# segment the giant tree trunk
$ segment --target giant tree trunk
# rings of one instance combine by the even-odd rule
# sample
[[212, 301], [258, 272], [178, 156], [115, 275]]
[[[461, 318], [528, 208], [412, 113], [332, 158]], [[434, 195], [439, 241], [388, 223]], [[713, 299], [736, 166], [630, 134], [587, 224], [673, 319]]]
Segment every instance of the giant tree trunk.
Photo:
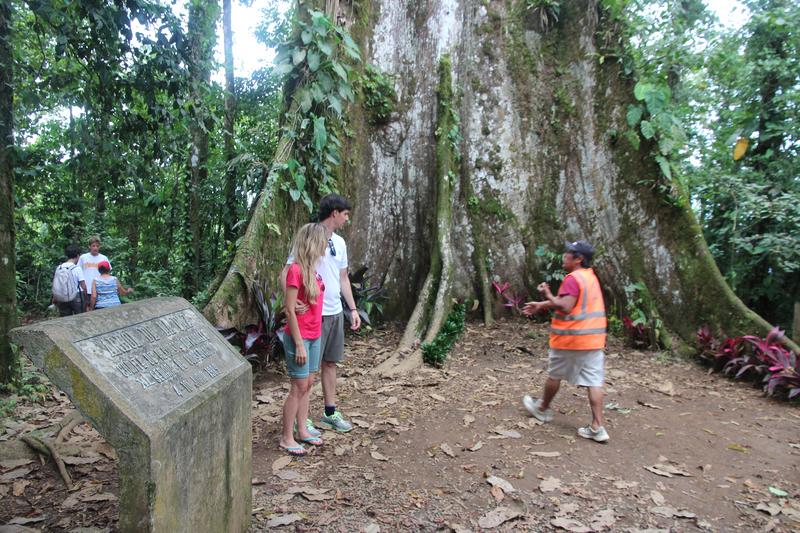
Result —
[[[357, 122], [343, 187], [354, 203], [353, 222], [347, 233], [350, 264], [370, 266], [391, 293], [385, 309], [393, 317], [407, 318], [416, 305], [436, 258], [438, 216], [437, 199], [437, 67], [443, 55], [451, 56], [456, 108], [463, 138], [460, 179], [453, 180], [450, 244], [453, 255], [452, 296], [472, 299], [487, 285], [478, 265], [487, 264], [489, 272], [532, 296], [545, 268], [535, 250], [541, 245], [551, 252], [562, 252], [564, 240], [589, 239], [598, 249], [595, 268], [610, 299], [624, 303], [626, 285], [641, 281], [666, 325], [689, 343], [702, 323], [729, 333], [764, 333], [770, 326], [741, 303], [719, 274], [687, 202], [671, 203], [655, 185], [660, 171], [651, 156], [654, 147], [645, 141], [636, 150], [625, 140], [627, 104], [632, 103], [634, 79], [625, 76], [620, 65], [611, 60], [599, 62], [601, 34], [619, 31], [603, 17], [596, 0], [563, 2], [559, 22], [544, 34], [520, 1], [438, 0], [359, 2], [362, 11], [355, 19], [370, 22], [363, 40], [366, 59], [394, 77], [400, 103], [391, 123], [376, 129]], [[475, 261], [476, 242], [485, 258]], [[248, 236], [243, 246], [258, 247]]]
[[15, 355], [11, 349], [8, 331], [16, 325], [16, 312], [15, 235], [13, 212], [13, 171], [12, 152], [14, 144], [13, 139], [13, 61], [11, 46], [10, 24], [11, 12], [9, 4], [4, 2], [0, 4], [0, 383], [8, 383], [13, 376]]

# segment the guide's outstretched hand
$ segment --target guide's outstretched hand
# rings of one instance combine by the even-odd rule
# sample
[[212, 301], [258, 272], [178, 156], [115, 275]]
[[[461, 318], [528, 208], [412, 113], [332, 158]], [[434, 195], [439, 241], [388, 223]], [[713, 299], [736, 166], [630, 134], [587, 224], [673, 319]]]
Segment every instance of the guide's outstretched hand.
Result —
[[524, 304], [522, 312], [526, 316], [531, 316], [542, 312], [547, 310], [549, 302], [547, 301], [531, 301]]

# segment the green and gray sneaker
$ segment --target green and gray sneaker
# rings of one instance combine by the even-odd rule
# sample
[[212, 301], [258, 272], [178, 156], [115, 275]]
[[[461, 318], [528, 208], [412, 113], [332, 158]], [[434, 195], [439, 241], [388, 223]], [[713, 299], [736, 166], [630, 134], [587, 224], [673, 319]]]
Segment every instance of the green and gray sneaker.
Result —
[[351, 431], [353, 428], [352, 424], [348, 421], [344, 419], [340, 411], [336, 410], [331, 416], [324, 415], [320, 420], [320, 426], [329, 429], [344, 433]]
[[[316, 438], [320, 437], [322, 433], [314, 426], [313, 422], [310, 418], [306, 420], [306, 427], [307, 431], [312, 437]], [[293, 428], [293, 432], [297, 432], [297, 425], [295, 421]]]

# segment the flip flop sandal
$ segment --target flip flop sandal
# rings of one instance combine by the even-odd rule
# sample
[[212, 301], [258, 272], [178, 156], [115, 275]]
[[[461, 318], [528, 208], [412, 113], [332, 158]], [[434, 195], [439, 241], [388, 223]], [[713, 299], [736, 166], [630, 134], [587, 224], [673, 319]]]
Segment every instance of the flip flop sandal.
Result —
[[315, 446], [319, 446], [323, 445], [323, 441], [320, 437], [311, 437], [303, 439], [299, 439], [300, 441], [301, 442]]
[[296, 446], [285, 446], [279, 445], [279, 449], [292, 456], [303, 456], [307, 454], [306, 449], [302, 445]]

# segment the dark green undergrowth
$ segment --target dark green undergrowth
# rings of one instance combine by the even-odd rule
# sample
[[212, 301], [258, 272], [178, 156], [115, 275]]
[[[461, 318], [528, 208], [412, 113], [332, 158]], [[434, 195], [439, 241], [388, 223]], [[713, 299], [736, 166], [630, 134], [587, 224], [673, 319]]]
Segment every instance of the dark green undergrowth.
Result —
[[441, 329], [432, 342], [422, 345], [423, 361], [431, 366], [442, 367], [452, 346], [464, 330], [466, 309], [464, 304], [456, 304], [448, 315], [447, 319]]

